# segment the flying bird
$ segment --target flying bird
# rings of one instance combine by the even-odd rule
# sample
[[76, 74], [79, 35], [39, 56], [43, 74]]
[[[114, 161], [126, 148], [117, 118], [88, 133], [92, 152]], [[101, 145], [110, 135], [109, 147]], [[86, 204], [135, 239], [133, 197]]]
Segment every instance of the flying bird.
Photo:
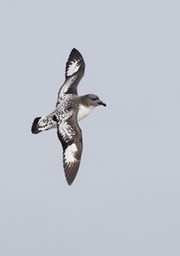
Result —
[[63, 151], [63, 163], [65, 175], [68, 184], [71, 185], [75, 178], [77, 174], [79, 167], [81, 159], [83, 145], [82, 138], [82, 132], [78, 122], [85, 117], [96, 107], [100, 105], [105, 106], [107, 105], [104, 102], [100, 100], [98, 96], [94, 94], [88, 94], [83, 96], [79, 96], [77, 90], [78, 85], [85, 72], [85, 63], [81, 54], [78, 50], [74, 48], [71, 52], [67, 61], [65, 71], [65, 81], [59, 90], [55, 110], [48, 115], [47, 116], [37, 117], [34, 119], [31, 130], [33, 134], [37, 134], [43, 131], [48, 130], [52, 128], [56, 128], [58, 137], [62, 145]]

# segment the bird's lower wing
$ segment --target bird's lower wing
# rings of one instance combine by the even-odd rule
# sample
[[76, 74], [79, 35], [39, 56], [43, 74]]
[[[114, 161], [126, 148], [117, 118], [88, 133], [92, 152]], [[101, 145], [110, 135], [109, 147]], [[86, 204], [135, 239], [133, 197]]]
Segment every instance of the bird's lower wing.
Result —
[[75, 178], [77, 174], [79, 167], [81, 158], [82, 150], [82, 133], [80, 128], [77, 122], [77, 120], [75, 120], [74, 116], [72, 116], [68, 119], [63, 121], [62, 120], [58, 122], [57, 128], [58, 138], [60, 139], [63, 149], [63, 163], [66, 179], [68, 184], [71, 185]]

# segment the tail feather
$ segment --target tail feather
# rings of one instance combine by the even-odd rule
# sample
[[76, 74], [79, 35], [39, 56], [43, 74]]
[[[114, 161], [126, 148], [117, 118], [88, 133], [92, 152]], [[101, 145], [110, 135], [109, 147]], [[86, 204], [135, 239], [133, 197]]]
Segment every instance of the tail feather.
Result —
[[54, 115], [50, 115], [48, 116], [40, 117], [36, 117], [33, 122], [31, 129], [31, 131], [33, 134], [37, 134], [41, 132], [41, 131], [48, 130], [54, 128], [58, 127], [57, 126], [57, 122], [54, 118], [53, 119]]
[[31, 131], [33, 134], [37, 134], [41, 132], [42, 130], [37, 129], [39, 128], [38, 123], [41, 118], [42, 117], [36, 117], [33, 122], [31, 129]]

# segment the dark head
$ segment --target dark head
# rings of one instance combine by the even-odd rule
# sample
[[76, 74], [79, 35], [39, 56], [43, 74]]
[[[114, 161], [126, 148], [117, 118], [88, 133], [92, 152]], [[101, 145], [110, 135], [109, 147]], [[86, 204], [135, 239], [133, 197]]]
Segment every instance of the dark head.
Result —
[[85, 98], [85, 100], [88, 106], [90, 106], [95, 107], [100, 105], [105, 106], [107, 105], [102, 101], [101, 101], [97, 95], [92, 94], [89, 94], [84, 96]]

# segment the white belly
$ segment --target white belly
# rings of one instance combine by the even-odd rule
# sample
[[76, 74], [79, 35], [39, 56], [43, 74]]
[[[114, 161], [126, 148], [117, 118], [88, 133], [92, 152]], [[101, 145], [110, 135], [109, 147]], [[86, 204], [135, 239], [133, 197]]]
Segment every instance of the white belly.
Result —
[[88, 107], [84, 107], [83, 105], [79, 105], [79, 109], [77, 117], [78, 122], [79, 121], [84, 118], [89, 114], [90, 114], [90, 113], [94, 108], [94, 106]]

